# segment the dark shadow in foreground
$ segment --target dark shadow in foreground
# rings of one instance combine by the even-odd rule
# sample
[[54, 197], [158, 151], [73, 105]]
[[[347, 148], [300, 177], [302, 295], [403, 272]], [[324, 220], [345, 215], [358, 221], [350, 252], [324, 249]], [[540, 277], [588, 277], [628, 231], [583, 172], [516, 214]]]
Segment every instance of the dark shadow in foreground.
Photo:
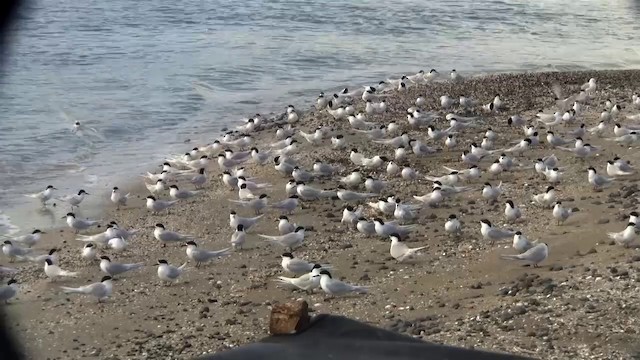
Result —
[[422, 359], [435, 360], [507, 360], [530, 359], [521, 356], [502, 354], [445, 346], [426, 342], [393, 332], [381, 329], [343, 317], [328, 315], [319, 315], [312, 323], [310, 327], [299, 334], [291, 335], [270, 336], [257, 343], [249, 344], [236, 349], [200, 358], [202, 360], [251, 360], [255, 359], [266, 360], [321, 360], [332, 359], [339, 360], [343, 359], [356, 360], [406, 360]]

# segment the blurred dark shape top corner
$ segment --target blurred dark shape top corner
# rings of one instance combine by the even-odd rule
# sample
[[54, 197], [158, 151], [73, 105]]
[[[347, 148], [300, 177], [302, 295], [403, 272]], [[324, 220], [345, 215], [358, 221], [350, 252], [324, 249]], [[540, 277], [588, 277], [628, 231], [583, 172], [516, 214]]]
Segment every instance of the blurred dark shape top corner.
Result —
[[5, 38], [7, 28], [11, 23], [17, 19], [16, 13], [20, 7], [24, 5], [29, 0], [0, 0], [0, 28], [1, 36], [0, 41], [4, 42], [4, 36]]
[[[8, 26], [17, 18], [16, 13], [21, 5], [22, 5], [29, 0], [0, 0], [0, 50], [4, 49], [5, 37]], [[18, 353], [13, 340], [6, 327], [2, 305], [0, 305], [0, 358], [3, 360], [7, 360], [22, 359], [22, 356]], [[0, 56], [4, 55], [4, 52], [0, 52]], [[0, 57], [0, 65], [3, 59]]]

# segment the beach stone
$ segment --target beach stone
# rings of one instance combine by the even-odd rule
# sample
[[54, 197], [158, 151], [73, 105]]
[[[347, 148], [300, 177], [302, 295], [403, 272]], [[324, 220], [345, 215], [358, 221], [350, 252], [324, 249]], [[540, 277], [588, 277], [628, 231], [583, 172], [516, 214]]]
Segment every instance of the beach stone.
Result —
[[559, 271], [563, 270], [563, 266], [558, 264], [554, 264], [550, 266], [550, 271]]
[[597, 220], [596, 224], [603, 225], [601, 224], [606, 224], [610, 222], [610, 220], [605, 218], [603, 218], [598, 220]]
[[269, 331], [271, 335], [284, 334], [292, 334], [303, 330], [309, 326], [310, 320], [308, 309], [309, 307], [307, 301], [298, 301], [284, 304], [275, 304], [271, 312]]
[[516, 315], [523, 315], [527, 313], [527, 309], [522, 305], [518, 305], [513, 308], [513, 313]]

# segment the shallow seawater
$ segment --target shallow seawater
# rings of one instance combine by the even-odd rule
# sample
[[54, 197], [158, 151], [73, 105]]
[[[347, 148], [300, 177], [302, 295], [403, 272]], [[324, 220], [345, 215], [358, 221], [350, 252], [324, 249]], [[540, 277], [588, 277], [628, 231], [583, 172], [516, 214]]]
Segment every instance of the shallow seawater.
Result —
[[[23, 10], [10, 35], [12, 45], [4, 51], [5, 60], [0, 79], [0, 205], [18, 226], [31, 229], [37, 204], [21, 194], [35, 192], [50, 184], [60, 188], [60, 195], [83, 189], [103, 197], [114, 184], [136, 175], [168, 154], [184, 150], [187, 139], [193, 143], [210, 142], [223, 128], [250, 114], [281, 111], [289, 102], [301, 108], [308, 107], [319, 91], [374, 82], [392, 75], [436, 68], [446, 74], [452, 67], [465, 74], [511, 71], [525, 71], [636, 68], [640, 65], [640, 52], [634, 40], [639, 30], [640, 1], [489, 1], [405, 1], [385, 2], [361, 0], [332, 3], [313, 1], [268, 1], [248, 0], [241, 3], [222, 0], [169, 2], [154, 0], [135, 3], [123, 0], [103, 1], [31, 1]], [[74, 118], [93, 128], [80, 137], [69, 132]], [[204, 83], [212, 89], [203, 95], [194, 89], [194, 83]], [[9, 219], [0, 218], [0, 223], [9, 223]], [[9, 228], [0, 226], [0, 234]]]

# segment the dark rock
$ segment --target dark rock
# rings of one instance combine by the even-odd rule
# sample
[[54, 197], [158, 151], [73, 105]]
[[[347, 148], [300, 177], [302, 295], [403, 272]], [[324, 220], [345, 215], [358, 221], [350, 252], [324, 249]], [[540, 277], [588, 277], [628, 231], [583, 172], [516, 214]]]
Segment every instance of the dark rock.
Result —
[[326, 218], [334, 218], [337, 216], [331, 212], [327, 212], [325, 215]]
[[475, 283], [471, 285], [470, 284], [470, 289], [482, 289], [482, 283], [480, 282], [476, 283]]
[[368, 274], [365, 274], [361, 276], [359, 280], [364, 281], [369, 281], [370, 279], [370, 278]]
[[504, 311], [497, 317], [501, 320], [499, 321], [505, 322], [510, 320], [513, 319], [514, 316], [515, 315], [508, 311]]
[[603, 225], [601, 224], [606, 224], [610, 222], [610, 220], [605, 218], [603, 218], [598, 220], [597, 220], [596, 224]]
[[527, 309], [523, 306], [522, 305], [518, 305], [514, 307], [513, 310], [512, 310], [515, 315], [523, 315], [527, 313]]
[[563, 266], [558, 264], [554, 264], [550, 266], [550, 271], [559, 271], [563, 270]]
[[338, 247], [343, 250], [345, 249], [348, 249], [353, 247], [353, 245], [349, 243], [345, 243], [347, 244], [343, 244]]
[[615, 267], [611, 267], [609, 270], [610, 273], [614, 275], [618, 273], [618, 269]]
[[597, 251], [595, 248], [591, 248], [584, 254], [586, 255], [590, 254], [594, 254], [598, 252]]

